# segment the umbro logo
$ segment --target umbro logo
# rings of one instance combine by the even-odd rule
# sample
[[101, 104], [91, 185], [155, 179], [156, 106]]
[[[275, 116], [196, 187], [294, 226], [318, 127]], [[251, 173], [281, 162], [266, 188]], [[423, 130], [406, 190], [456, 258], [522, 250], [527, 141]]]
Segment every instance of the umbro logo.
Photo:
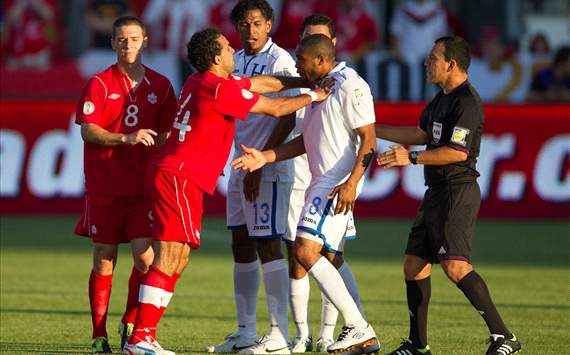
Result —
[[362, 332], [357, 332], [351, 337], [354, 339], [358, 339], [362, 338], [365, 334]]
[[112, 94], [107, 97], [113, 100], [119, 99], [118, 98], [122, 95], [115, 93]]

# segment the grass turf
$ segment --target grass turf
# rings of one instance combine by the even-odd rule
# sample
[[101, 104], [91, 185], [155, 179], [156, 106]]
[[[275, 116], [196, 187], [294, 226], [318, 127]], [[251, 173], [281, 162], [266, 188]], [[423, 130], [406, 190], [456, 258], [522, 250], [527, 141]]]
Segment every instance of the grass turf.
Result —
[[[67, 217], [45, 217], [39, 218], [2, 216], [0, 223], [0, 353], [89, 353], [91, 331], [87, 286], [91, 260], [90, 241], [71, 235], [76, 219]], [[569, 287], [569, 224], [562, 222], [529, 222], [479, 221], [473, 257], [477, 269], [487, 282], [498, 308], [507, 324], [524, 343], [524, 352], [530, 354], [560, 354], [560, 347], [565, 348], [570, 321]], [[233, 303], [232, 260], [229, 250], [229, 235], [221, 219], [208, 219], [204, 221], [202, 249], [192, 254], [190, 264], [177, 286], [177, 291], [160, 325], [159, 338], [164, 347], [181, 353], [201, 353], [206, 345], [220, 342], [224, 336], [235, 329], [235, 313]], [[407, 312], [401, 268], [402, 254], [410, 222], [362, 220], [357, 223], [359, 239], [347, 244], [347, 258], [357, 278], [365, 313], [383, 342], [381, 353], [392, 350], [408, 332]], [[484, 354], [488, 333], [483, 321], [456, 287], [447, 280], [438, 267], [433, 271], [429, 326], [429, 341], [434, 354]], [[126, 300], [127, 282], [131, 267], [128, 248], [123, 246], [119, 255], [109, 309], [108, 328], [112, 347], [118, 352], [119, 337], [114, 333]], [[312, 283], [310, 307], [310, 322], [313, 333], [318, 334], [320, 310], [320, 297], [317, 287]], [[267, 311], [261, 286], [258, 308], [258, 333], [267, 332]], [[295, 335], [291, 324], [290, 335]]]

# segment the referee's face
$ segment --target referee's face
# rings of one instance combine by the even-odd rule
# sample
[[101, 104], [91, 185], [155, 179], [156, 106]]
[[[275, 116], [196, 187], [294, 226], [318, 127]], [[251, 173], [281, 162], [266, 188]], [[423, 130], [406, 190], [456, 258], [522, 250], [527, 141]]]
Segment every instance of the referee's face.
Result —
[[426, 73], [427, 79], [431, 82], [435, 84], [440, 84], [444, 82], [449, 74], [450, 62], [445, 61], [444, 52], [445, 49], [443, 43], [438, 43], [433, 46], [431, 51], [427, 57], [424, 63], [426, 69]]

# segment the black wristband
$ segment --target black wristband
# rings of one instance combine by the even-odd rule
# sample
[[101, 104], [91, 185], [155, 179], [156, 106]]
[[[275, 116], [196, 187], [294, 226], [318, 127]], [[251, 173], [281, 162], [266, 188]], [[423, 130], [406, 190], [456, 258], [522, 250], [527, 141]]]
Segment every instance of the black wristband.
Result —
[[417, 164], [418, 152], [416, 151], [410, 151], [408, 155], [408, 157], [410, 161], [413, 165], [415, 165]]

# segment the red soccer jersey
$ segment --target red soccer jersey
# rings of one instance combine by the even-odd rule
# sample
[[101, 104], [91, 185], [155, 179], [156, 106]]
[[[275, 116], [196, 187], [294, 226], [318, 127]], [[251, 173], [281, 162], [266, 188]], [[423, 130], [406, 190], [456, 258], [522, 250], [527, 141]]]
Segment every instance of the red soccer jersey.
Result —
[[154, 166], [188, 173], [191, 179], [200, 189], [211, 194], [228, 158], [234, 135], [236, 118], [246, 119], [248, 113], [258, 100], [260, 96], [247, 90], [252, 86], [249, 79], [231, 75], [227, 78], [219, 77], [210, 72], [194, 74], [188, 78], [182, 90], [178, 104], [178, 112], [170, 136], [166, 144]]
[[[133, 92], [131, 88], [130, 82], [123, 72], [114, 65], [90, 79], [77, 105], [76, 124], [89, 123], [96, 124], [110, 132], [128, 134], [143, 128], [151, 129], [159, 133], [169, 131], [176, 112], [176, 100], [171, 83], [167, 78], [146, 67], [144, 79]], [[144, 195], [144, 175], [157, 150], [155, 146], [147, 147], [142, 144], [131, 145], [119, 145], [110, 147], [84, 142], [84, 168], [87, 192], [123, 196]]]

